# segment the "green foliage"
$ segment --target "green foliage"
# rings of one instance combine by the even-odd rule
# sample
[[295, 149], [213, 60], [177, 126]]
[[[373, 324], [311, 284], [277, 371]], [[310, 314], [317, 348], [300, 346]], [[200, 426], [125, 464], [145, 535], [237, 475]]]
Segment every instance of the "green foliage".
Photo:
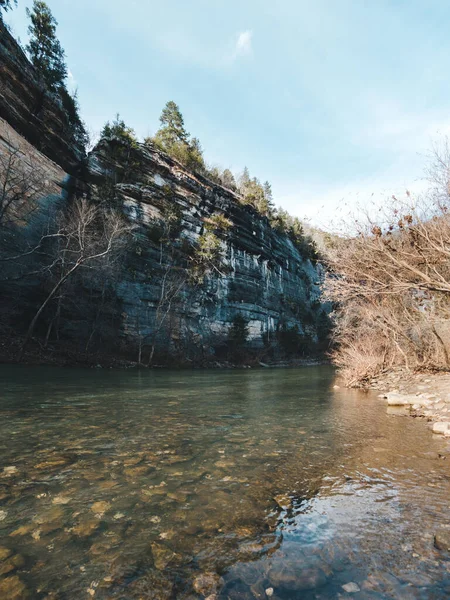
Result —
[[242, 315], [238, 314], [234, 318], [228, 334], [228, 342], [229, 358], [239, 362], [245, 358], [245, 354], [249, 332], [248, 324], [246, 320]]
[[225, 232], [229, 230], [233, 224], [231, 220], [230, 220], [222, 214], [215, 214], [210, 217], [204, 218], [205, 228], [208, 231], [220, 231]]
[[1, 11], [5, 11], [5, 12], [11, 9], [13, 4], [17, 6], [17, 0], [0, 0], [0, 21], [1, 19]]
[[34, 0], [32, 10], [26, 9], [27, 15], [32, 21], [28, 28], [30, 40], [26, 48], [32, 63], [47, 87], [53, 92], [59, 95], [62, 105], [67, 117], [68, 126], [75, 141], [84, 148], [87, 144], [88, 138], [85, 127], [79, 115], [79, 108], [77, 94], [71, 95], [66, 88], [65, 81], [67, 74], [67, 67], [65, 61], [65, 54], [56, 35], [56, 29], [57, 23], [45, 2]]
[[67, 116], [70, 128], [76, 141], [84, 147], [87, 145], [88, 137], [84, 124], [79, 115], [79, 107], [77, 93], [71, 95], [65, 87], [60, 87], [59, 92], [63, 107]]
[[283, 323], [281, 327], [277, 332], [277, 338], [287, 357], [298, 356], [305, 356], [310, 349], [312, 343], [310, 337], [300, 333], [297, 325], [289, 327], [287, 324]]
[[156, 135], [155, 138], [157, 138], [164, 147], [169, 147], [178, 142], [182, 142], [187, 143], [189, 139], [189, 134], [186, 130], [184, 124], [184, 120], [178, 105], [172, 101], [168, 101], [161, 114], [160, 119], [161, 126]]
[[322, 310], [319, 314], [316, 327], [317, 335], [319, 344], [324, 345], [328, 345], [331, 332], [332, 328], [332, 323], [331, 319], [329, 315], [326, 311]]
[[222, 268], [223, 256], [222, 241], [212, 231], [206, 231], [199, 238], [191, 256], [192, 262], [192, 266], [190, 270], [190, 277], [193, 282], [200, 283], [204, 280], [205, 276], [213, 272], [221, 274], [220, 269]]
[[304, 258], [308, 259], [314, 262], [320, 258], [316, 244], [311, 236], [305, 234], [302, 222], [296, 217], [292, 217], [288, 212], [280, 208], [274, 212], [271, 218], [271, 224], [279, 233], [283, 233], [287, 235], [300, 252]]
[[127, 126], [118, 113], [114, 120], [105, 124], [101, 133], [101, 139], [109, 142], [106, 148], [106, 157], [110, 163], [114, 171], [114, 183], [124, 182], [133, 179], [139, 178], [142, 171], [142, 155], [137, 138], [133, 129]]
[[67, 67], [65, 63], [65, 54], [59, 41], [56, 36], [56, 29], [57, 23], [46, 3], [40, 0], [34, 0], [32, 10], [26, 9], [27, 15], [30, 19], [31, 23], [28, 28], [30, 36], [30, 41], [26, 48], [32, 63], [52, 91], [56, 91], [61, 87], [65, 87], [64, 82], [67, 76]]
[[237, 187], [235, 179], [232, 173], [229, 169], [225, 169], [221, 175], [222, 185], [227, 188], [233, 191], [236, 191]]
[[210, 180], [220, 185], [223, 185], [222, 179], [222, 175], [220, 170], [218, 167], [214, 166], [215, 167], [209, 167], [206, 169], [206, 173], [205, 173], [209, 180]]
[[251, 178], [247, 167], [246, 166], [239, 180], [239, 191], [241, 195], [243, 204], [251, 205], [263, 216], [270, 218], [272, 217], [274, 211], [274, 207], [270, 183], [266, 181], [263, 186], [257, 178]]
[[161, 150], [165, 152], [191, 170], [201, 172], [205, 171], [205, 165], [203, 157], [203, 153], [200, 142], [197, 138], [190, 138], [190, 134], [186, 130], [184, 124], [184, 119], [178, 106], [174, 101], [169, 101], [164, 108], [160, 117], [161, 126], [152, 139], [148, 140], [152, 142]]
[[137, 148], [138, 142], [134, 130], [126, 125], [123, 119], [121, 119], [118, 113], [115, 118], [110, 124], [109, 120], [104, 126], [101, 133], [101, 138], [109, 140], [117, 139], [126, 144]]

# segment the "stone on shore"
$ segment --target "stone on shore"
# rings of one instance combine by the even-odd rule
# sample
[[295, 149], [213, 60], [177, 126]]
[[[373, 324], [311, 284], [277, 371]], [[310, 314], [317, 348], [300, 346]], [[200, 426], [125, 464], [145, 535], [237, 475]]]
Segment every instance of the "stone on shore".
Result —
[[389, 406], [409, 406], [417, 402], [417, 397], [409, 395], [402, 394], [395, 392], [390, 392], [386, 394], [387, 401]]
[[433, 433], [443, 435], [450, 435], [450, 423], [446, 422], [435, 422], [433, 425], [433, 430], [432, 428]]

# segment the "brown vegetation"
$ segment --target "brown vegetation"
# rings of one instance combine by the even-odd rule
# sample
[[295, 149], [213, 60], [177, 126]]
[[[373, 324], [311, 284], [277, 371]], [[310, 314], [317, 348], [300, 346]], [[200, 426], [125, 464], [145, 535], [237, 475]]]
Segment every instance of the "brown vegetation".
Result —
[[447, 143], [441, 148], [436, 148], [428, 175], [433, 186], [422, 198], [414, 198], [407, 192], [404, 200], [391, 197], [386, 206], [378, 210], [376, 219], [366, 213], [362, 219], [354, 220], [351, 225], [356, 234], [351, 237], [341, 238], [328, 251], [329, 272], [326, 279], [326, 292], [335, 305], [335, 346], [334, 357], [347, 385], [360, 385], [381, 371], [403, 364], [407, 369], [450, 369], [450, 174], [450, 152]]

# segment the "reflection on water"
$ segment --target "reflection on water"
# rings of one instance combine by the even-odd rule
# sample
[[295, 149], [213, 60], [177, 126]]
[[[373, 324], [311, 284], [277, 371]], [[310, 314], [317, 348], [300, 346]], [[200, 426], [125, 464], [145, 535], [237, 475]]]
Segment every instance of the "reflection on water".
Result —
[[448, 522], [450, 503], [450, 461], [438, 458], [445, 442], [433, 440], [424, 423], [387, 414], [384, 404], [373, 395], [332, 389], [333, 371], [326, 366], [291, 370], [176, 372], [100, 371], [1, 367], [0, 430], [0, 598], [64, 599], [217, 598], [221, 599], [300, 598], [443, 598], [450, 596], [450, 562], [433, 547], [433, 533]]

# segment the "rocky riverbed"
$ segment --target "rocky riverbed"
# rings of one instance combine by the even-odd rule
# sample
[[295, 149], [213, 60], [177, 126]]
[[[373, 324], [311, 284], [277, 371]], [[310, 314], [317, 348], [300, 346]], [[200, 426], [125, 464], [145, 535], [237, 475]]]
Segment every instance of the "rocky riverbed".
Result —
[[[430, 424], [430, 429], [433, 434], [440, 435], [450, 438], [450, 373], [438, 373], [426, 374], [409, 372], [403, 369], [398, 369], [371, 380], [369, 388], [381, 391], [380, 397], [384, 398], [391, 411], [399, 411], [414, 417], [426, 419]], [[450, 454], [450, 443], [447, 450]]]
[[334, 370], [327, 366], [298, 369], [257, 369], [198, 371], [152, 371], [0, 366], [3, 387], [0, 399], [0, 600], [99, 600], [151, 598], [155, 600], [323, 600], [339, 598], [445, 600], [450, 597], [450, 529], [447, 525], [450, 493], [450, 460], [440, 460], [448, 440], [430, 435], [423, 419], [401, 419], [389, 415], [376, 393], [334, 388]]

